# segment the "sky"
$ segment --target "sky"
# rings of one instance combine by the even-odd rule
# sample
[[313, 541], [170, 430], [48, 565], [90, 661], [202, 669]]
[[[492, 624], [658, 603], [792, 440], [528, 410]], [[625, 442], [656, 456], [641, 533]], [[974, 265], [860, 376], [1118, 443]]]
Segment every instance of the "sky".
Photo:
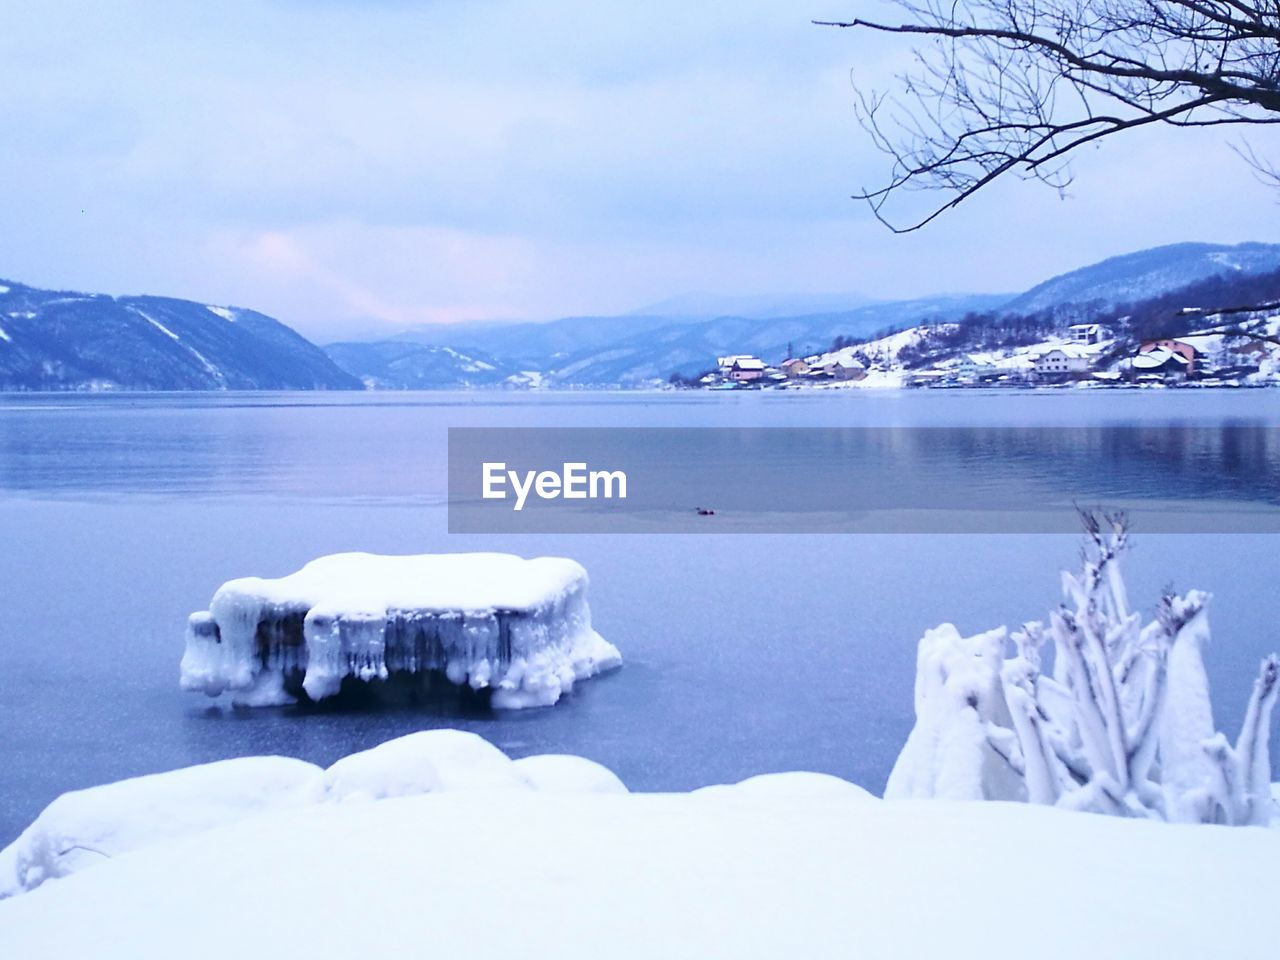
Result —
[[10, 0], [0, 38], [0, 277], [57, 289], [160, 294], [260, 309], [319, 339], [422, 323], [623, 313], [680, 294], [854, 293], [875, 298], [906, 298], [944, 292], [1013, 291], [1110, 255], [1175, 241], [1280, 241], [1277, 193], [1252, 177], [1221, 131], [1147, 131], [1091, 150], [1075, 164], [1076, 182], [1066, 200], [1036, 183], [1001, 183], [914, 235], [893, 236], [849, 195], [881, 181], [888, 167], [855, 121], [853, 83], [883, 87], [909, 54], [903, 42], [813, 26], [810, 20], [876, 12], [874, 0], [647, 0], [643, 3], [566, 0], [228, 0], [203, 2]]

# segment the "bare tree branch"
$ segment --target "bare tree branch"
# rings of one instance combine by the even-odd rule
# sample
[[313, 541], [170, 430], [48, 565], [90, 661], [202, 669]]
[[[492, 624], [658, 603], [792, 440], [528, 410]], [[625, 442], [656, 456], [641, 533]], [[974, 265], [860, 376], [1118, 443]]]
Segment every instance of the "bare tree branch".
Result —
[[[907, 15], [903, 23], [859, 19], [814, 22], [824, 26], [909, 37], [915, 41], [915, 69], [898, 77], [894, 91], [856, 90], [856, 113], [876, 146], [893, 160], [886, 183], [854, 194], [869, 204], [873, 214], [895, 232], [915, 231], [1006, 174], [1038, 180], [1062, 192], [1072, 183], [1069, 159], [1084, 146], [1155, 123], [1179, 127], [1280, 124], [1280, 5], [1273, 0], [892, 0]], [[919, 189], [941, 192], [947, 199], [925, 216], [901, 222], [887, 206], [902, 193]], [[1263, 177], [1275, 177], [1276, 167], [1246, 147], [1237, 151]]]
[[[1227, 321], [1197, 332], [1208, 334], [1220, 333], [1230, 336], [1238, 336], [1261, 342], [1280, 346], [1280, 335], [1271, 333], [1268, 325], [1255, 325], [1248, 322]], [[1200, 308], [1184, 308], [1181, 314], [1204, 314], [1211, 317], [1246, 314], [1257, 314], [1280, 309], [1280, 300], [1261, 304], [1204, 310]]]

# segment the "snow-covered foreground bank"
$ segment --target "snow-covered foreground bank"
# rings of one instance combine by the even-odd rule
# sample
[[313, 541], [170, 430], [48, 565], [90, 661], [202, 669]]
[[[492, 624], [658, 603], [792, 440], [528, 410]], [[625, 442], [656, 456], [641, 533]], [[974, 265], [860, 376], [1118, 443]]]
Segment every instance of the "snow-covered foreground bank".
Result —
[[[685, 794], [628, 794], [599, 767], [566, 758], [510, 761], [479, 739], [448, 731], [397, 740], [313, 774], [311, 802], [298, 798], [297, 767], [286, 778], [297, 802], [185, 835], [172, 835], [0, 903], [0, 956], [50, 958], [347, 958], [352, 956], [581, 957], [1027, 957], [1135, 956], [1164, 958], [1261, 955], [1275, 944], [1270, 926], [1280, 834], [1269, 830], [1170, 825], [1089, 815], [1023, 804], [880, 800], [832, 777], [787, 773]], [[116, 785], [137, 793], [190, 771]]]

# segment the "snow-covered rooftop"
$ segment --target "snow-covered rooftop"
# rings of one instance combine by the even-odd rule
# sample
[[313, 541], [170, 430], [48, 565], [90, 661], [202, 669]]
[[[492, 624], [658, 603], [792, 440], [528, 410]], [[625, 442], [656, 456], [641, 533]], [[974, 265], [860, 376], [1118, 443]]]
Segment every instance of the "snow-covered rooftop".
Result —
[[1132, 364], [1134, 369], [1141, 370], [1158, 368], [1172, 360], [1183, 366], [1188, 366], [1193, 362], [1180, 353], [1164, 348], [1157, 348], [1152, 350], [1139, 353], [1133, 357]]

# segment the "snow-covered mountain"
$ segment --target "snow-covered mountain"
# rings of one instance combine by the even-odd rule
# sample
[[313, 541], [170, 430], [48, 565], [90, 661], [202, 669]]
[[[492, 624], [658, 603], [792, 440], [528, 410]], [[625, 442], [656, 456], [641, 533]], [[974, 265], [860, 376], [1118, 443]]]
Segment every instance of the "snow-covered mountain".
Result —
[[876, 302], [871, 298], [856, 293], [836, 294], [803, 294], [727, 295], [698, 292], [682, 294], [644, 307], [633, 312], [640, 315], [706, 319], [728, 316], [761, 319], [847, 312]]
[[336, 366], [323, 351], [285, 325], [253, 310], [207, 305], [183, 300], [147, 296], [125, 297], [48, 291], [0, 280], [0, 390], [82, 390], [107, 389], [172, 390], [267, 389], [360, 389], [360, 381]]
[[748, 297], [685, 295], [625, 315], [570, 317], [547, 322], [438, 324], [370, 342], [332, 344], [324, 352], [280, 322], [254, 311], [159, 297], [124, 297], [47, 291], [0, 280], [0, 389], [359, 389], [423, 389], [510, 386], [640, 386], [665, 381], [674, 373], [690, 376], [710, 368], [718, 354], [753, 353], [770, 360], [826, 352], [836, 339], [865, 340], [887, 332], [957, 320], [969, 313], [1031, 314], [1052, 309], [1063, 319], [1164, 294], [1212, 277], [1263, 274], [1280, 269], [1280, 245], [1249, 243], [1232, 246], [1184, 243], [1117, 257], [1050, 279], [1017, 296], [973, 294], [893, 302], [861, 302], [857, 295]]
[[1201, 243], [1179, 243], [1115, 257], [1057, 276], [1034, 287], [1010, 301], [1006, 308], [1009, 312], [1028, 313], [1069, 306], [1095, 305], [1109, 307], [1151, 298], [1214, 276], [1225, 274], [1258, 274], [1280, 269], [1280, 244], [1247, 243], [1231, 246]]
[[370, 389], [424, 389], [493, 386], [509, 381], [515, 383], [522, 376], [521, 371], [482, 352], [473, 350], [468, 353], [446, 346], [434, 346], [396, 340], [371, 343], [338, 343], [325, 347], [329, 357], [343, 369], [356, 376]]
[[687, 321], [668, 316], [628, 315], [609, 316], [572, 316], [545, 322], [469, 322], [413, 328], [391, 338], [397, 341], [436, 346], [452, 346], [465, 352], [500, 356], [513, 366], [549, 369], [553, 360], [579, 351], [603, 348], [623, 338]]
[[669, 377], [673, 371], [689, 376], [709, 369], [717, 355], [729, 352], [781, 358], [790, 350], [801, 355], [825, 350], [837, 336], [869, 336], [887, 329], [896, 329], [917, 320], [945, 321], [975, 310], [988, 309], [1005, 298], [980, 296], [943, 297], [870, 305], [845, 312], [761, 319], [738, 317], [723, 317], [694, 324], [675, 324], [639, 333], [596, 349], [576, 351], [560, 360], [551, 375], [560, 383], [585, 385], [603, 383], [631, 385]]
[[[566, 318], [545, 323], [457, 325], [407, 333], [394, 340], [371, 344], [336, 344], [325, 348], [338, 364], [371, 385], [422, 389], [495, 384], [538, 372], [548, 383], [569, 386], [607, 385], [634, 386], [668, 378], [674, 372], [692, 374], [706, 369], [718, 354], [730, 349], [767, 355], [783, 354], [790, 344], [798, 353], [823, 351], [836, 336], [858, 334], [866, 336], [922, 320], [947, 320], [971, 311], [994, 308], [1008, 298], [1003, 295], [966, 295], [872, 304], [840, 312], [766, 318], [731, 316], [694, 320], [646, 315]], [[419, 374], [413, 365], [428, 356], [437, 357], [446, 344], [465, 359], [482, 358], [502, 374], [483, 378], [468, 370], [449, 371], [447, 363], [433, 363]]]
[[[1218, 275], [1255, 275], [1280, 269], [1280, 245], [1249, 243], [1232, 246], [1185, 242], [1117, 257], [1048, 280], [1019, 295], [975, 294], [890, 302], [861, 302], [857, 295], [720, 296], [693, 294], [676, 297], [621, 316], [573, 317], [541, 323], [466, 323], [415, 329], [379, 344], [339, 344], [327, 349], [337, 363], [372, 386], [414, 388], [459, 387], [517, 383], [568, 386], [640, 386], [665, 381], [673, 374], [691, 376], [709, 369], [718, 354], [752, 353], [770, 360], [827, 352], [838, 337], [856, 341], [927, 324], [934, 328], [969, 313], [1030, 314], [1047, 310], [1060, 311], [1063, 318], [1086, 317], [1097, 310], [1158, 296]], [[493, 371], [475, 371], [476, 359], [494, 367]]]

